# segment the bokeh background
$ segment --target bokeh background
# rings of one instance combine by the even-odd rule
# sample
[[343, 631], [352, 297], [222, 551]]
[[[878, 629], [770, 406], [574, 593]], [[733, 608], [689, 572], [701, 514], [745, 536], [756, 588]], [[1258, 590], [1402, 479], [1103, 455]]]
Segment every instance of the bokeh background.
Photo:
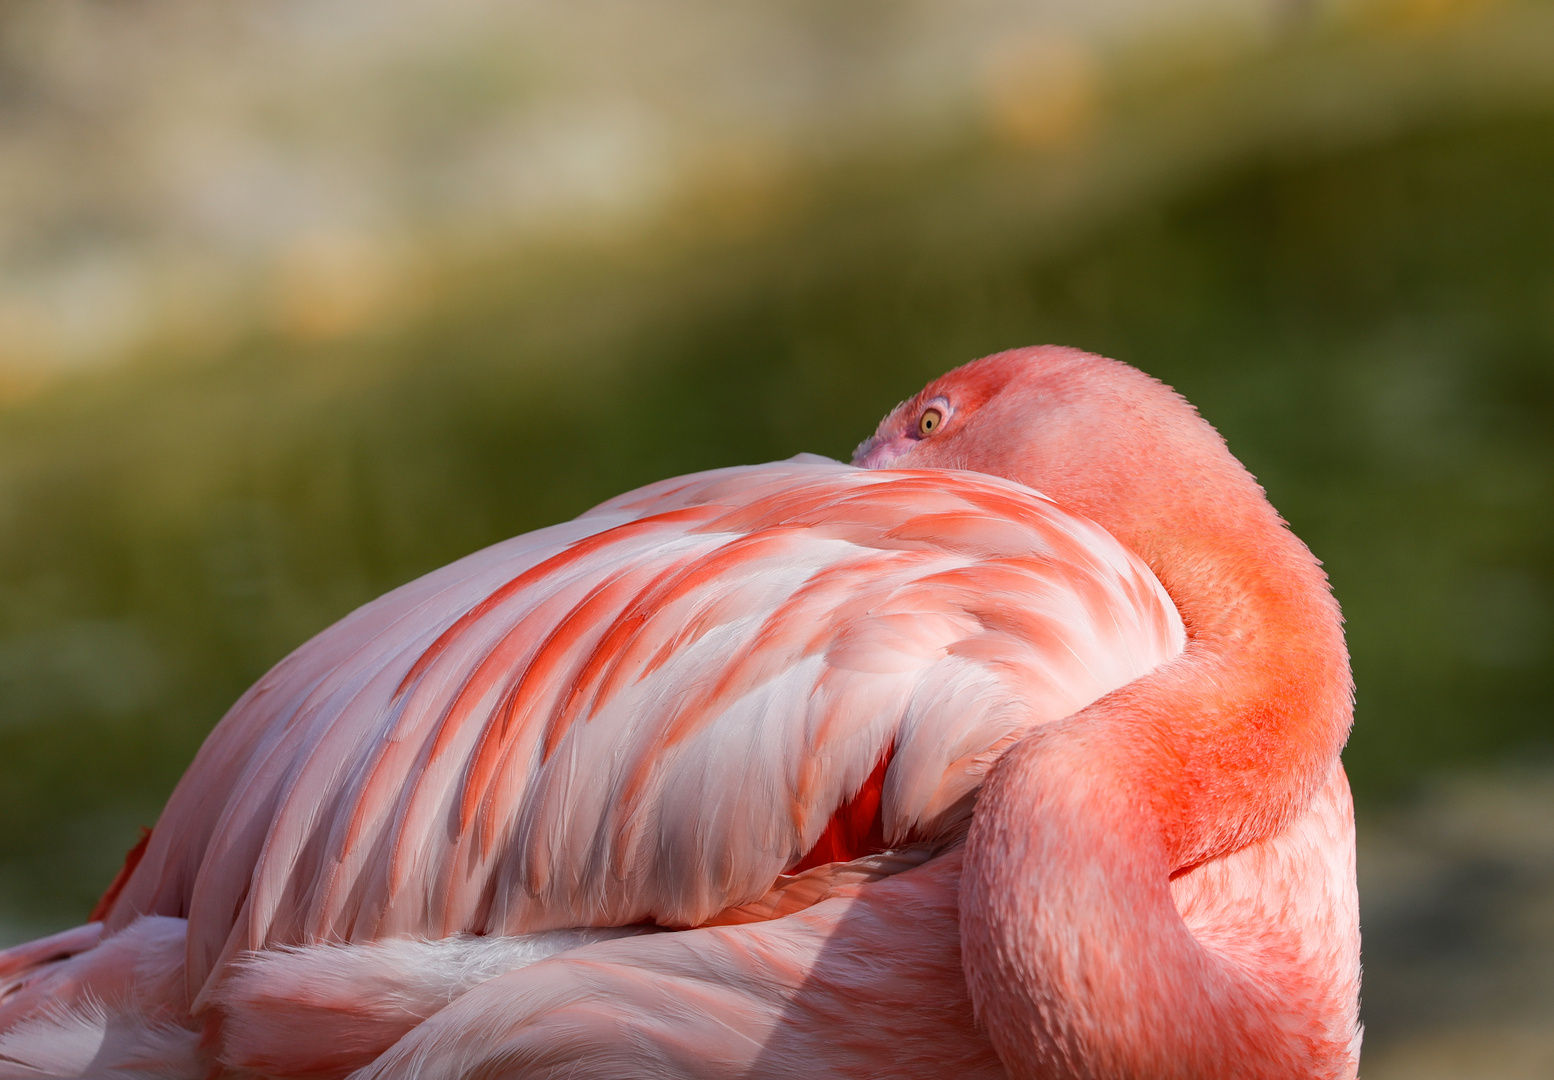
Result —
[[1554, 4], [1529, 0], [761, 0], [268, 0], [10, 0], [0, 8], [0, 945], [79, 922], [227, 704], [292, 647], [369, 598], [486, 543], [566, 517], [628, 487], [678, 472], [815, 451], [844, 458], [887, 409], [944, 369], [1002, 347], [1055, 340], [1120, 357], [1176, 385], [1216, 424], [1327, 567], [1347, 616], [1360, 696], [1347, 760], [1360, 806], [1367, 1078], [1554, 1077]]

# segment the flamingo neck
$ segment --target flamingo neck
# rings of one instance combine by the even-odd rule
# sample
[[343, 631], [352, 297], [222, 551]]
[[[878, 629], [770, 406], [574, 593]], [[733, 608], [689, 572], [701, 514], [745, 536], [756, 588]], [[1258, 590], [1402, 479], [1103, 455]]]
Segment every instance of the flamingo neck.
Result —
[[1326, 1047], [1302, 1019], [1308, 1004], [1277, 970], [1250, 970], [1206, 948], [1184, 924], [1170, 896], [1171, 875], [1275, 834], [1305, 808], [1332, 768], [1349, 727], [1351, 686], [1337, 608], [1315, 559], [1281, 522], [1240, 466], [1221, 479], [1213, 503], [1174, 513], [1106, 513], [1107, 507], [1083, 507], [1147, 560], [1179, 608], [1188, 631], [1188, 647], [1175, 660], [1019, 743], [1000, 760], [983, 786], [968, 842], [962, 927], [967, 975], [978, 1011], [1012, 1076], [1034, 1078], [1307, 1077], [1333, 1074], [1348, 1048]]

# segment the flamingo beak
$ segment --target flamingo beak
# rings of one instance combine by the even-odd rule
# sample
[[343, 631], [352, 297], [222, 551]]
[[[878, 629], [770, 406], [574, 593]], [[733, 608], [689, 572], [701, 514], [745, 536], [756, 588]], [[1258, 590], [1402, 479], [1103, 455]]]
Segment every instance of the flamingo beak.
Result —
[[919, 441], [903, 434], [893, 436], [877, 435], [860, 445], [855, 452], [852, 461], [853, 466], [868, 469], [881, 469], [893, 467], [898, 459]]

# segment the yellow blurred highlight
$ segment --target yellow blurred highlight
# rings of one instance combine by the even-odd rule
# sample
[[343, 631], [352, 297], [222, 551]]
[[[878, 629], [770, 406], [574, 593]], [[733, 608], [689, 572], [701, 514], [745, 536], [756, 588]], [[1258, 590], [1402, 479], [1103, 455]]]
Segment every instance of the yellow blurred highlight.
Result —
[[727, 240], [753, 237], [775, 225], [791, 207], [795, 192], [795, 165], [791, 146], [775, 138], [753, 136], [723, 141], [695, 156], [686, 172], [697, 179], [683, 193], [679, 201], [684, 211], [696, 218], [697, 231], [709, 231]]
[[1078, 40], [1054, 36], [1045, 36], [1002, 43], [988, 52], [983, 67], [984, 101], [994, 132], [1002, 139], [1023, 147], [1058, 149], [1069, 145], [1095, 127], [1099, 114], [1101, 82], [1099, 67], [1093, 50]]
[[1501, 4], [1503, 0], [1378, 0], [1367, 13], [1369, 20], [1387, 27], [1412, 31], [1433, 31], [1445, 29], [1478, 17]]
[[399, 261], [387, 246], [375, 238], [343, 231], [325, 230], [303, 235], [284, 248], [275, 265], [272, 287], [274, 327], [285, 336], [300, 341], [324, 341], [345, 337], [377, 321], [395, 300]]
[[47, 315], [22, 298], [12, 298], [0, 303], [0, 404], [9, 404], [32, 396], [43, 383], [46, 369], [57, 350]]

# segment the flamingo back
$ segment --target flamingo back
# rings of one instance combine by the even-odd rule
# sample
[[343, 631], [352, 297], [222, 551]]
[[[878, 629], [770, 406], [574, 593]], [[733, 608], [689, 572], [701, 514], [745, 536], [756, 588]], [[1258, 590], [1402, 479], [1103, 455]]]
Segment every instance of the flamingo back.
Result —
[[278, 664], [230, 709], [180, 783], [106, 919], [110, 934], [146, 914], [188, 918], [187, 973], [191, 994], [242, 952], [276, 946], [474, 933], [511, 935], [574, 926], [695, 926], [761, 896], [814, 850], [839, 811], [872, 781], [880, 847], [940, 839], [964, 823], [982, 775], [1001, 750], [1036, 725], [1063, 717], [1178, 654], [1186, 638], [1175, 608], [1148, 568], [1101, 528], [1014, 482], [966, 471], [873, 471], [807, 458], [679, 477], [620, 496], [569, 522], [502, 542], [393, 591], [327, 629]]

